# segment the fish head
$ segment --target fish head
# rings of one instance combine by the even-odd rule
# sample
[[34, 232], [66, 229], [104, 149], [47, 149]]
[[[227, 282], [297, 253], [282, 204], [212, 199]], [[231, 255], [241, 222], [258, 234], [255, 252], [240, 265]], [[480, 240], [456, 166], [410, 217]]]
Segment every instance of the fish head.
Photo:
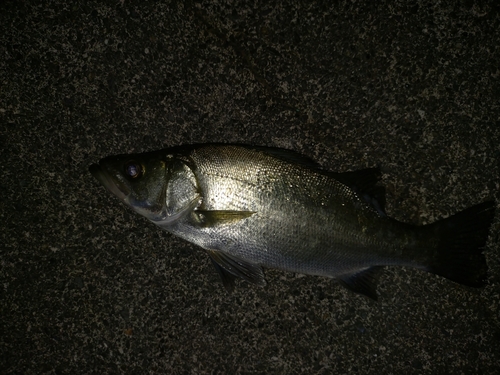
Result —
[[166, 211], [165, 194], [167, 182], [166, 163], [161, 154], [155, 153], [144, 153], [142, 154], [128, 154], [124, 155], [110, 156], [100, 160], [98, 164], [94, 164], [89, 167], [89, 171], [99, 182], [124, 203], [140, 214], [153, 221], [161, 220], [167, 215]]

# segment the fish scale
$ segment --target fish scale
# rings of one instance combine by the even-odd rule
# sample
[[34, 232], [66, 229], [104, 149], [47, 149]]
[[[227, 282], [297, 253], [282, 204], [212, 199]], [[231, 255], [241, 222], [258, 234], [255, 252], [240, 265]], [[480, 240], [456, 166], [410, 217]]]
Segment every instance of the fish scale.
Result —
[[[360, 250], [359, 230], [346, 230], [344, 221], [335, 220], [334, 214], [324, 202], [331, 201], [332, 192], [337, 192], [337, 196], [348, 200], [353, 198], [349, 190], [337, 182], [317, 173], [305, 175], [303, 168], [270, 157], [255, 158], [252, 151], [236, 148], [234, 153], [226, 153], [217, 156], [216, 163], [206, 159], [206, 154], [212, 151], [208, 148], [193, 154], [192, 160], [198, 167], [195, 173], [200, 184], [201, 191], [208, 202], [216, 202], [216, 205], [206, 207], [207, 210], [231, 210], [254, 211], [258, 213], [242, 222], [240, 226], [220, 229], [208, 228], [211, 238], [231, 237], [237, 246], [231, 249], [220, 249], [260, 264], [301, 272], [332, 276], [332, 266], [341, 269], [345, 259], [339, 259], [333, 266], [324, 262], [341, 253], [334, 248], [344, 246], [353, 241]], [[257, 169], [264, 175], [260, 180], [268, 181], [279, 172], [281, 177], [279, 182], [260, 184], [258, 175], [252, 172]], [[267, 186], [272, 186], [271, 192], [282, 199], [270, 199], [261, 193]], [[313, 267], [303, 260], [310, 258], [312, 253], [317, 256], [313, 258], [316, 264], [322, 261], [322, 267]], [[216, 243], [197, 243], [204, 248], [216, 248]], [[226, 199], [221, 199], [217, 193], [222, 189], [228, 194], [223, 194]], [[297, 220], [296, 209], [303, 211], [303, 217]], [[368, 215], [373, 216], [373, 211], [361, 205]], [[217, 177], [239, 175], [238, 179]], [[296, 188], [298, 180], [303, 186], [300, 191]], [[273, 223], [270, 231], [264, 232], [269, 223]], [[296, 234], [290, 237], [290, 231]], [[249, 244], [258, 244], [255, 248]], [[304, 247], [309, 248], [304, 253]], [[307, 241], [305, 246], [302, 240]]]

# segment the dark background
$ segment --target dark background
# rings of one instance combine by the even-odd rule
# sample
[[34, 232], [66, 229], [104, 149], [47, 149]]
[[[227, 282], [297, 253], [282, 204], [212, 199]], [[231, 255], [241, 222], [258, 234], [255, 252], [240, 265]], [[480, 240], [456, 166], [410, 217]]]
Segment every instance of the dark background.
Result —
[[385, 374], [495, 374], [500, 370], [500, 225], [497, 213], [486, 252], [490, 269], [489, 286], [476, 291], [429, 274], [406, 268], [388, 268], [379, 282], [379, 303], [350, 293], [328, 279], [267, 270], [268, 286], [262, 289], [240, 282], [234, 295], [226, 295], [207, 256], [192, 245], [163, 232], [119, 203], [88, 174], [88, 165], [110, 154], [147, 151], [186, 143], [233, 142], [282, 147], [301, 152], [337, 172], [380, 165], [387, 190], [387, 211], [394, 218], [416, 224], [428, 223], [490, 198], [499, 201], [500, 97], [500, 18], [498, 2], [450, 1], [328, 1], [307, 5], [301, 1], [224, 1], [198, 2], [128, 1], [95, 2], [91, 1], [4, 1], [0, 6], [0, 173], [0, 294], [0, 370], [1, 374], [321, 374], [340, 373]]

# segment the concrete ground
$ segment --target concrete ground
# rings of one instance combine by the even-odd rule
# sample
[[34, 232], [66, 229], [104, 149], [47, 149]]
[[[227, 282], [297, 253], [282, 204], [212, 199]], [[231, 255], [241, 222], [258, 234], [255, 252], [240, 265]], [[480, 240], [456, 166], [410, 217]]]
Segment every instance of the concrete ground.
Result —
[[320, 4], [301, 1], [95, 1], [4, 1], [0, 6], [0, 287], [0, 373], [7, 374], [494, 374], [500, 372], [500, 224], [498, 210], [486, 251], [490, 271], [488, 285], [478, 291], [414, 269], [388, 268], [380, 279], [378, 303], [354, 294], [325, 278], [266, 270], [268, 286], [262, 289], [240, 281], [233, 295], [226, 294], [207, 256], [193, 245], [161, 231], [114, 199], [88, 172], [88, 166], [106, 155], [154, 150], [175, 145], [210, 142], [234, 142], [287, 148], [306, 154], [330, 170], [341, 171], [380, 166], [387, 191], [387, 211], [393, 218], [416, 224], [428, 223], [489, 199], [500, 200], [500, 8], [497, 1], [333, 1]]

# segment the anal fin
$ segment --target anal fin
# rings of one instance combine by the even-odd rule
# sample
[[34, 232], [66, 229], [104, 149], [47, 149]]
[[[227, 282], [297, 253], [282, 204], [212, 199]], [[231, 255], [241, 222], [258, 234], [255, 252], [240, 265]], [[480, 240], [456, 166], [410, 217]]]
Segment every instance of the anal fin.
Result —
[[374, 300], [377, 300], [376, 284], [379, 272], [384, 268], [380, 266], [375, 266], [368, 268], [362, 269], [358, 271], [346, 274], [341, 275], [336, 277], [341, 285], [352, 291], [366, 296]]

